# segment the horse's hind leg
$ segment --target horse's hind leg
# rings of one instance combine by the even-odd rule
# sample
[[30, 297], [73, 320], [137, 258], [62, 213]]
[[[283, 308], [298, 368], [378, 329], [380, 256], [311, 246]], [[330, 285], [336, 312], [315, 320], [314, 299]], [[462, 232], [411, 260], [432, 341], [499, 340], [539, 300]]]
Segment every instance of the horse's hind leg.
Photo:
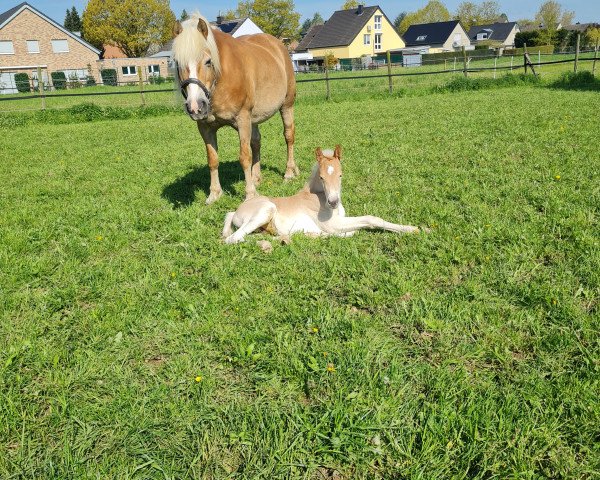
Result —
[[299, 174], [299, 170], [294, 160], [295, 125], [294, 122], [294, 109], [293, 104], [288, 106], [282, 106], [280, 110], [284, 126], [284, 134], [287, 146], [287, 162], [286, 171], [284, 177], [287, 180], [291, 179]]
[[271, 221], [277, 210], [275, 204], [265, 199], [265, 201], [253, 207], [252, 211], [242, 211], [249, 206], [243, 204], [231, 219], [232, 223], [240, 225], [237, 231], [231, 234], [225, 238], [225, 243], [230, 244], [243, 242], [247, 234], [249, 234], [266, 225]]
[[252, 173], [253, 179], [255, 184], [259, 184], [261, 180], [260, 150], [261, 148], [261, 136], [258, 125], [253, 125], [252, 128], [251, 144], [252, 156]]

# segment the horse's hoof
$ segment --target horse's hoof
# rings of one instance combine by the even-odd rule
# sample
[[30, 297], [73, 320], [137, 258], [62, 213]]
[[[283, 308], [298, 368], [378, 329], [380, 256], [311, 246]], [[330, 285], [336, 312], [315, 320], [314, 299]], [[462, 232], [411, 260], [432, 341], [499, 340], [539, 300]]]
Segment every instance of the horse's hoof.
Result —
[[207, 199], [206, 200], [206, 205], [209, 205], [213, 203], [217, 200], [222, 196], [222, 191], [217, 191], [219, 192], [211, 192]]
[[294, 167], [293, 169], [287, 169], [284, 176], [284, 180], [288, 181], [293, 179], [297, 176], [298, 176], [300, 172], [298, 167]]

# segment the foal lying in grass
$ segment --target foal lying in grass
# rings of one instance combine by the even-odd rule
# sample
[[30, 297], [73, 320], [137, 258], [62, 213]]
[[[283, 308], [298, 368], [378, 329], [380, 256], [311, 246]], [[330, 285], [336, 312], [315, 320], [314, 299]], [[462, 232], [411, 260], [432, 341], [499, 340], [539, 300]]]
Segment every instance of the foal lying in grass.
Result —
[[[302, 190], [290, 197], [272, 197], [260, 196], [249, 199], [242, 203], [235, 212], [230, 212], [226, 215], [222, 235], [226, 243], [236, 243], [244, 241], [246, 235], [260, 229], [265, 230], [273, 234], [283, 236], [299, 232], [317, 236], [326, 235], [349, 236], [361, 229], [380, 229], [400, 233], [416, 233], [420, 231], [418, 227], [394, 224], [374, 216], [346, 217], [341, 201], [341, 147], [337, 145], [335, 151], [316, 149], [317, 164], [313, 167], [311, 177]], [[238, 227], [234, 233], [232, 226]]]

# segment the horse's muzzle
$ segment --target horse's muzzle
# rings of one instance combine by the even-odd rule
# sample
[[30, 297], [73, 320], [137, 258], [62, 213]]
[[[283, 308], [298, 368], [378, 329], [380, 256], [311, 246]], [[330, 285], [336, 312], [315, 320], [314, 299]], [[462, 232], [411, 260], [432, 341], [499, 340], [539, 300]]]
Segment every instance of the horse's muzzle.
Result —
[[207, 118], [210, 112], [210, 106], [208, 102], [203, 100], [197, 101], [195, 105], [191, 105], [192, 101], [191, 103], [189, 100], [185, 102], [185, 107], [188, 114], [194, 121], [203, 120]]

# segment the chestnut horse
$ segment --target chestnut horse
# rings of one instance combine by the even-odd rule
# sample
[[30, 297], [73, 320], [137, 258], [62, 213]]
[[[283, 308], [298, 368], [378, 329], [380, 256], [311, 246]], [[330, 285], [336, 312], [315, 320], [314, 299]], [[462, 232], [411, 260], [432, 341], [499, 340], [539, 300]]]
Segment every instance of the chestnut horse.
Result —
[[[293, 196], [276, 198], [263, 196], [258, 196], [242, 203], [235, 212], [226, 214], [222, 236], [226, 244], [243, 242], [246, 235], [261, 229], [280, 236], [288, 236], [294, 233], [303, 233], [316, 236], [350, 236], [360, 229], [380, 229], [400, 233], [417, 233], [421, 231], [418, 227], [391, 223], [374, 216], [346, 217], [341, 201], [341, 148], [338, 144], [334, 151], [317, 148], [316, 153], [317, 162], [313, 168], [311, 176], [303, 189]], [[238, 230], [233, 230], [234, 225]]]
[[296, 87], [293, 67], [287, 50], [279, 40], [267, 34], [246, 35], [236, 38], [211, 27], [207, 20], [196, 14], [182, 23], [176, 22], [174, 33], [173, 54], [176, 61], [181, 90], [186, 100], [185, 106], [190, 117], [197, 122], [197, 126], [206, 146], [207, 158], [211, 176], [210, 193], [206, 201], [208, 205], [223, 195], [218, 174], [218, 155], [217, 130], [223, 126], [229, 125], [238, 131], [240, 146], [239, 159], [244, 172], [246, 199], [256, 195], [255, 183], [260, 181], [260, 154], [261, 138], [258, 126], [279, 111], [283, 119], [285, 140], [287, 145], [287, 166], [284, 178], [291, 179], [299, 173], [293, 154], [295, 131], [293, 107], [296, 95]]

